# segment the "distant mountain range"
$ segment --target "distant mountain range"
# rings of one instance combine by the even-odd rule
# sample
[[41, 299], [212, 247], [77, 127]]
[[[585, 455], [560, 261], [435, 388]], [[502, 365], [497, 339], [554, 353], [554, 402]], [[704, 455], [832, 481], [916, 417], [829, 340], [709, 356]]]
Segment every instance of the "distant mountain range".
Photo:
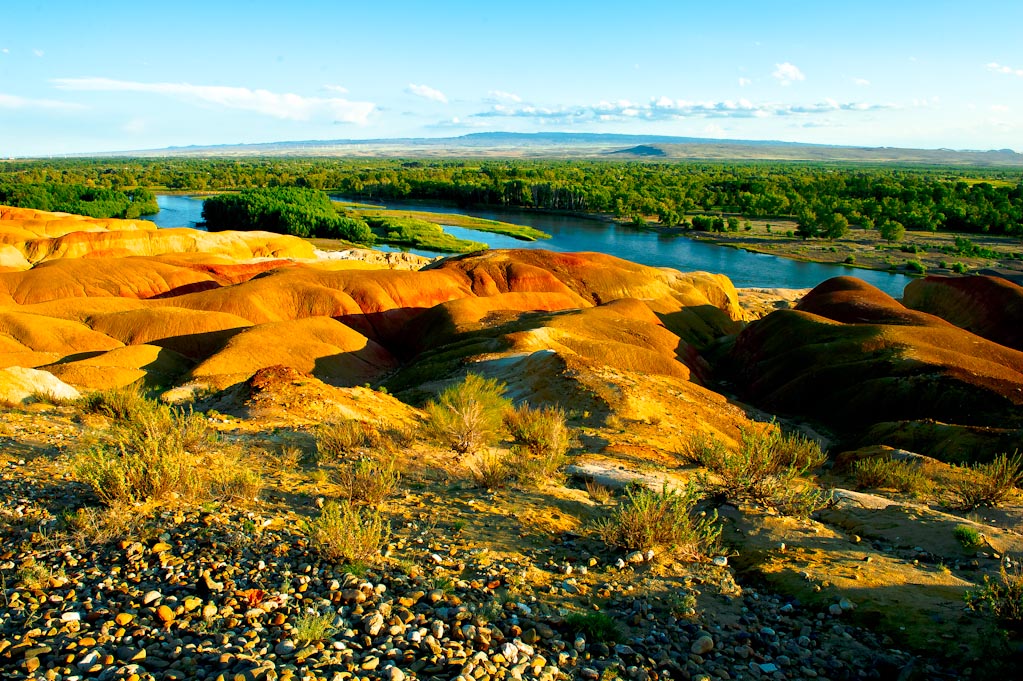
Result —
[[988, 167], [1023, 167], [1023, 155], [1009, 149], [986, 150], [919, 149], [808, 144], [777, 141], [735, 140], [664, 136], [576, 133], [528, 133], [490, 132], [443, 138], [411, 138], [356, 140], [319, 140], [250, 144], [174, 147], [143, 151], [94, 154], [88, 156], [196, 157], [311, 156], [363, 157], [584, 158], [608, 158], [641, 160], [792, 161], [981, 166]]

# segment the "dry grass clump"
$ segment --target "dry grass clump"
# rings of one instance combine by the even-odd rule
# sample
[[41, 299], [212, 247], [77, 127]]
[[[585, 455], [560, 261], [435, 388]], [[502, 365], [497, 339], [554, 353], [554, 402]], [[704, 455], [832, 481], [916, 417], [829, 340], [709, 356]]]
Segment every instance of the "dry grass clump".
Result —
[[599, 482], [594, 479], [587, 479], [585, 482], [586, 489], [589, 497], [595, 502], [602, 505], [607, 503], [613, 497], [612, 490], [608, 487]]
[[336, 632], [337, 628], [334, 624], [335, 615], [332, 613], [306, 612], [295, 620], [290, 633], [295, 642], [299, 647], [303, 647], [321, 642], [329, 638]]
[[429, 402], [425, 408], [428, 418], [426, 428], [431, 435], [456, 452], [462, 454], [476, 453], [496, 442], [501, 435], [505, 413], [510, 409], [510, 401], [503, 395], [505, 387], [501, 382], [469, 373], [462, 383], [451, 386], [440, 393], [436, 401]]
[[597, 522], [596, 529], [602, 540], [610, 545], [629, 550], [642, 550], [660, 546], [669, 546], [679, 551], [682, 555], [694, 560], [709, 555], [718, 547], [721, 530], [716, 514], [694, 514], [693, 509], [698, 497], [696, 487], [690, 486], [682, 491], [668, 490], [666, 486], [659, 492], [642, 487], [629, 486], [623, 498], [610, 516]]
[[116, 420], [127, 421], [132, 421], [141, 415], [146, 414], [152, 410], [153, 403], [144, 396], [137, 385], [123, 387], [94, 392], [84, 397], [81, 402], [83, 410], [89, 413], [95, 413], [104, 415]]
[[733, 500], [746, 500], [771, 506], [794, 515], [806, 515], [825, 503], [824, 494], [813, 488], [800, 488], [793, 483], [799, 476], [822, 465], [826, 460], [826, 455], [816, 442], [800, 435], [787, 435], [775, 427], [765, 433], [751, 428], [741, 428], [741, 440], [738, 449], [730, 449], [717, 439], [701, 433], [691, 436], [678, 455], [686, 461], [704, 466], [719, 477], [718, 491]]
[[564, 411], [558, 407], [546, 407], [535, 409], [524, 403], [523, 405], [507, 413], [505, 421], [512, 436], [522, 444], [513, 451], [517, 479], [526, 486], [541, 487], [557, 480], [558, 472], [566, 463], [569, 444], [569, 431], [566, 425]]
[[330, 479], [341, 488], [341, 497], [350, 502], [361, 502], [375, 507], [398, 491], [401, 476], [393, 459], [384, 461], [371, 458], [361, 458], [357, 460], [341, 463]]
[[222, 446], [216, 433], [201, 414], [180, 411], [148, 400], [131, 404], [130, 418], [118, 420], [105, 439], [79, 453], [74, 459], [73, 467], [78, 479], [92, 487], [99, 499], [108, 505], [123, 502], [133, 503], [179, 495], [195, 499], [254, 498], [262, 487], [261, 478], [239, 449]]
[[953, 495], [955, 507], [968, 511], [980, 507], [995, 507], [1007, 501], [1023, 478], [1023, 457], [1018, 451], [1010, 455], [1002, 453], [989, 463], [977, 464], [959, 469], [949, 482], [949, 490]]
[[130, 503], [115, 501], [104, 507], [82, 507], [64, 517], [64, 522], [72, 537], [78, 544], [84, 546], [109, 543], [113, 541], [135, 536], [142, 527], [144, 519]]
[[333, 462], [343, 460], [346, 456], [357, 452], [362, 448], [375, 446], [379, 437], [371, 425], [367, 423], [353, 419], [347, 419], [324, 424], [317, 428], [315, 436], [316, 440], [317, 456], [320, 461]]
[[469, 478], [476, 487], [487, 489], [500, 489], [506, 487], [517, 478], [517, 472], [507, 452], [489, 449], [470, 454], [463, 462], [464, 467], [468, 474]]
[[360, 507], [348, 502], [329, 502], [323, 506], [320, 516], [306, 523], [305, 528], [313, 547], [327, 560], [340, 561], [351, 564], [372, 560], [379, 556], [381, 549], [390, 537], [390, 526], [377, 510], [365, 507]]
[[916, 494], [926, 491], [929, 487], [929, 481], [924, 475], [919, 465], [909, 462], [895, 460], [889, 457], [874, 457], [856, 461], [853, 467], [853, 473], [857, 487], [863, 489], [875, 489], [888, 488], [903, 492]]

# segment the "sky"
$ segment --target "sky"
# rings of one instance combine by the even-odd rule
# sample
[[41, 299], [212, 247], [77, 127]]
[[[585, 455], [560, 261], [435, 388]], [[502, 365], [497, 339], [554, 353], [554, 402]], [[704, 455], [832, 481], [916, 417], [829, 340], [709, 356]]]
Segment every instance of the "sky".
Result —
[[995, 0], [979, 3], [910, 0], [693, 2], [682, 0], [464, 2], [443, 0], [178, 2], [19, 0], [5, 5], [0, 26], [0, 157], [139, 150], [178, 146], [306, 140], [444, 137], [487, 131], [627, 133], [869, 146], [971, 149], [1023, 149], [1023, 1]]

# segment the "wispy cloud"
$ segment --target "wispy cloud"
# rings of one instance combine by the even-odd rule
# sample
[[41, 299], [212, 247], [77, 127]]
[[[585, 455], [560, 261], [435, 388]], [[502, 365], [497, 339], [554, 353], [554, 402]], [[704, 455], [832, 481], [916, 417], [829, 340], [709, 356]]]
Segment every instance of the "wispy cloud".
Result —
[[1016, 68], [1004, 65], [995, 62], [991, 62], [986, 65], [987, 69], [998, 73], [1023, 77], [1023, 68]]
[[784, 86], [788, 86], [793, 82], [805, 80], [805, 76], [801, 70], [796, 66], [788, 62], [784, 62], [779, 64], [775, 64], [775, 70], [771, 75], [776, 79]]
[[448, 102], [446, 95], [442, 92], [429, 86], [410, 83], [406, 89], [406, 92], [423, 98], [447, 104]]
[[893, 105], [856, 102], [839, 102], [833, 99], [811, 104], [754, 103], [746, 99], [715, 101], [698, 101], [676, 100], [666, 97], [659, 97], [644, 103], [638, 103], [627, 100], [605, 101], [592, 106], [556, 107], [546, 107], [529, 105], [515, 106], [496, 104], [491, 109], [471, 115], [477, 118], [523, 118], [549, 122], [569, 124], [598, 121], [655, 121], [689, 119], [728, 119], [780, 117], [822, 114], [838, 112], [863, 112], [897, 108]]
[[519, 95], [501, 90], [492, 90], [488, 92], [490, 99], [519, 103], [523, 100]]
[[752, 84], [752, 80], [748, 78], [742, 77], [738, 78], [738, 83], [740, 87], [744, 87], [748, 86]]
[[1, 50], [0, 48], [0, 53], [5, 54], [9, 54], [10, 52], [9, 48], [2, 48]]
[[44, 56], [45, 52], [43, 50], [39, 49], [34, 49], [33, 51], [33, 55], [40, 58]]
[[188, 83], [148, 83], [99, 78], [63, 78], [52, 81], [58, 89], [74, 91], [131, 92], [151, 93], [185, 101], [216, 105], [228, 109], [248, 111], [280, 119], [304, 121], [325, 118], [338, 122], [365, 124], [375, 108], [375, 104], [368, 102], [355, 102], [335, 97], [326, 98], [308, 97], [290, 93], [277, 93], [266, 90], [240, 87], [195, 85]]
[[854, 78], [853, 81], [854, 84], [861, 87], [867, 87], [871, 85], [871, 81], [867, 79], [863, 78]]
[[338, 85], [328, 84], [323, 86], [323, 89], [328, 91], [335, 92], [339, 94], [348, 94], [349, 90], [345, 87]]
[[27, 109], [61, 110], [66, 111], [77, 111], [85, 109], [83, 105], [75, 103], [56, 100], [42, 99], [32, 99], [19, 96], [0, 93], [0, 109], [14, 110]]

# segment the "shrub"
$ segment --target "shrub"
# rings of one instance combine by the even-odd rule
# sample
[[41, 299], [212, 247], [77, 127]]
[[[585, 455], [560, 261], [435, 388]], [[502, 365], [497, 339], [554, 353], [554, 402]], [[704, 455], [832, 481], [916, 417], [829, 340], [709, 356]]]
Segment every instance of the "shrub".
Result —
[[465, 467], [473, 484], [477, 487], [488, 489], [499, 489], [507, 486], [516, 476], [516, 472], [505, 453], [497, 451], [485, 450], [470, 455], [464, 462]]
[[136, 385], [95, 392], [88, 395], [83, 399], [82, 405], [85, 412], [102, 414], [116, 420], [131, 421], [145, 413], [152, 411], [156, 406], [154, 402], [145, 398]]
[[964, 510], [970, 510], [981, 507], [995, 507], [1006, 501], [1023, 477], [1023, 458], [1017, 451], [1011, 456], [1004, 453], [997, 456], [993, 461], [983, 464], [976, 464], [959, 470], [959, 474], [949, 484], [957, 507]]
[[690, 486], [682, 491], [668, 490], [666, 486], [659, 492], [640, 487], [629, 487], [625, 497], [609, 517], [597, 522], [596, 528], [599, 535], [605, 543], [619, 548], [644, 550], [658, 546], [672, 546], [686, 556], [695, 559], [706, 555], [718, 545], [721, 529], [717, 522], [716, 512], [709, 515], [693, 514], [693, 508], [697, 499], [696, 487]]
[[565, 422], [565, 412], [558, 407], [531, 408], [527, 403], [508, 413], [506, 420], [509, 430], [515, 439], [523, 443], [523, 447], [516, 450], [515, 464], [518, 480], [532, 486], [542, 486], [556, 479], [558, 471], [565, 463], [569, 442], [569, 432]]
[[306, 523], [306, 531], [314, 548], [327, 560], [355, 563], [377, 557], [390, 536], [390, 526], [377, 510], [366, 508], [360, 508], [348, 502], [335, 503], [329, 501], [323, 508], [319, 517]]
[[334, 615], [330, 613], [321, 613], [310, 611], [297, 618], [292, 626], [290, 634], [299, 648], [318, 643], [327, 639], [338, 630], [334, 625]]
[[352, 419], [326, 423], [317, 428], [315, 436], [318, 460], [332, 462], [344, 459], [346, 455], [351, 454], [371, 443], [372, 437], [369, 424]]
[[397, 491], [401, 477], [393, 461], [385, 462], [373, 459], [364, 458], [356, 461], [342, 463], [333, 476], [333, 482], [341, 487], [343, 497], [352, 502], [362, 502], [373, 506], [377, 506]]
[[982, 543], [982, 538], [980, 533], [976, 528], [966, 525], [959, 524], [955, 527], [953, 533], [955, 537], [962, 545], [964, 549], [970, 550], [979, 547]]
[[73, 538], [81, 545], [104, 544], [117, 540], [122, 540], [135, 534], [140, 528], [142, 519], [135, 508], [125, 502], [114, 502], [109, 506], [100, 508], [90, 507], [83, 507], [65, 515], [63, 519]]
[[966, 600], [968, 607], [972, 610], [986, 610], [1000, 620], [1017, 625], [1023, 623], [1023, 575], [1018, 567], [1010, 574], [1003, 563], [1000, 568], [999, 580], [996, 582], [985, 574], [983, 586], [975, 591], [966, 592]]
[[91, 447], [76, 455], [73, 464], [78, 479], [89, 485], [103, 503], [140, 502], [150, 499], [162, 499], [174, 494], [200, 499], [214, 497], [253, 498], [261, 487], [261, 478], [237, 449], [220, 447], [217, 433], [212, 430], [202, 415], [189, 412], [182, 412], [167, 406], [145, 401], [145, 405], [137, 408], [132, 419], [118, 423], [107, 440]]
[[593, 479], [587, 479], [585, 483], [587, 492], [590, 498], [598, 504], [602, 505], [608, 502], [612, 497], [612, 491], [606, 486]]
[[797, 490], [792, 483], [802, 473], [820, 466], [827, 460], [818, 443], [801, 435], [786, 435], [774, 426], [769, 432], [763, 433], [751, 428], [742, 428], [740, 447], [733, 452], [717, 439], [701, 433], [692, 436], [679, 453], [686, 460], [700, 464], [718, 475], [721, 479], [720, 490], [727, 498], [735, 500], [748, 500], [781, 508], [793, 505], [801, 508], [811, 500], [804, 491]]
[[583, 634], [586, 640], [590, 642], [617, 643], [623, 639], [623, 634], [619, 625], [612, 617], [602, 612], [588, 612], [584, 613], [572, 613], [565, 618], [565, 623], [571, 630]]
[[911, 272], [914, 272], [920, 274], [926, 274], [926, 267], [921, 261], [917, 260], [906, 260], [906, 269]]
[[496, 441], [501, 431], [505, 412], [510, 408], [510, 401], [503, 396], [505, 385], [493, 379], [486, 379], [476, 374], [469, 373], [463, 381], [444, 390], [435, 401], [428, 403], [425, 409], [428, 416], [428, 427], [431, 433], [456, 452], [463, 454], [474, 453]]
[[853, 470], [857, 488], [892, 488], [902, 492], [916, 493], [925, 490], [929, 483], [917, 465], [909, 462], [893, 460], [889, 457], [877, 457], [856, 461]]

